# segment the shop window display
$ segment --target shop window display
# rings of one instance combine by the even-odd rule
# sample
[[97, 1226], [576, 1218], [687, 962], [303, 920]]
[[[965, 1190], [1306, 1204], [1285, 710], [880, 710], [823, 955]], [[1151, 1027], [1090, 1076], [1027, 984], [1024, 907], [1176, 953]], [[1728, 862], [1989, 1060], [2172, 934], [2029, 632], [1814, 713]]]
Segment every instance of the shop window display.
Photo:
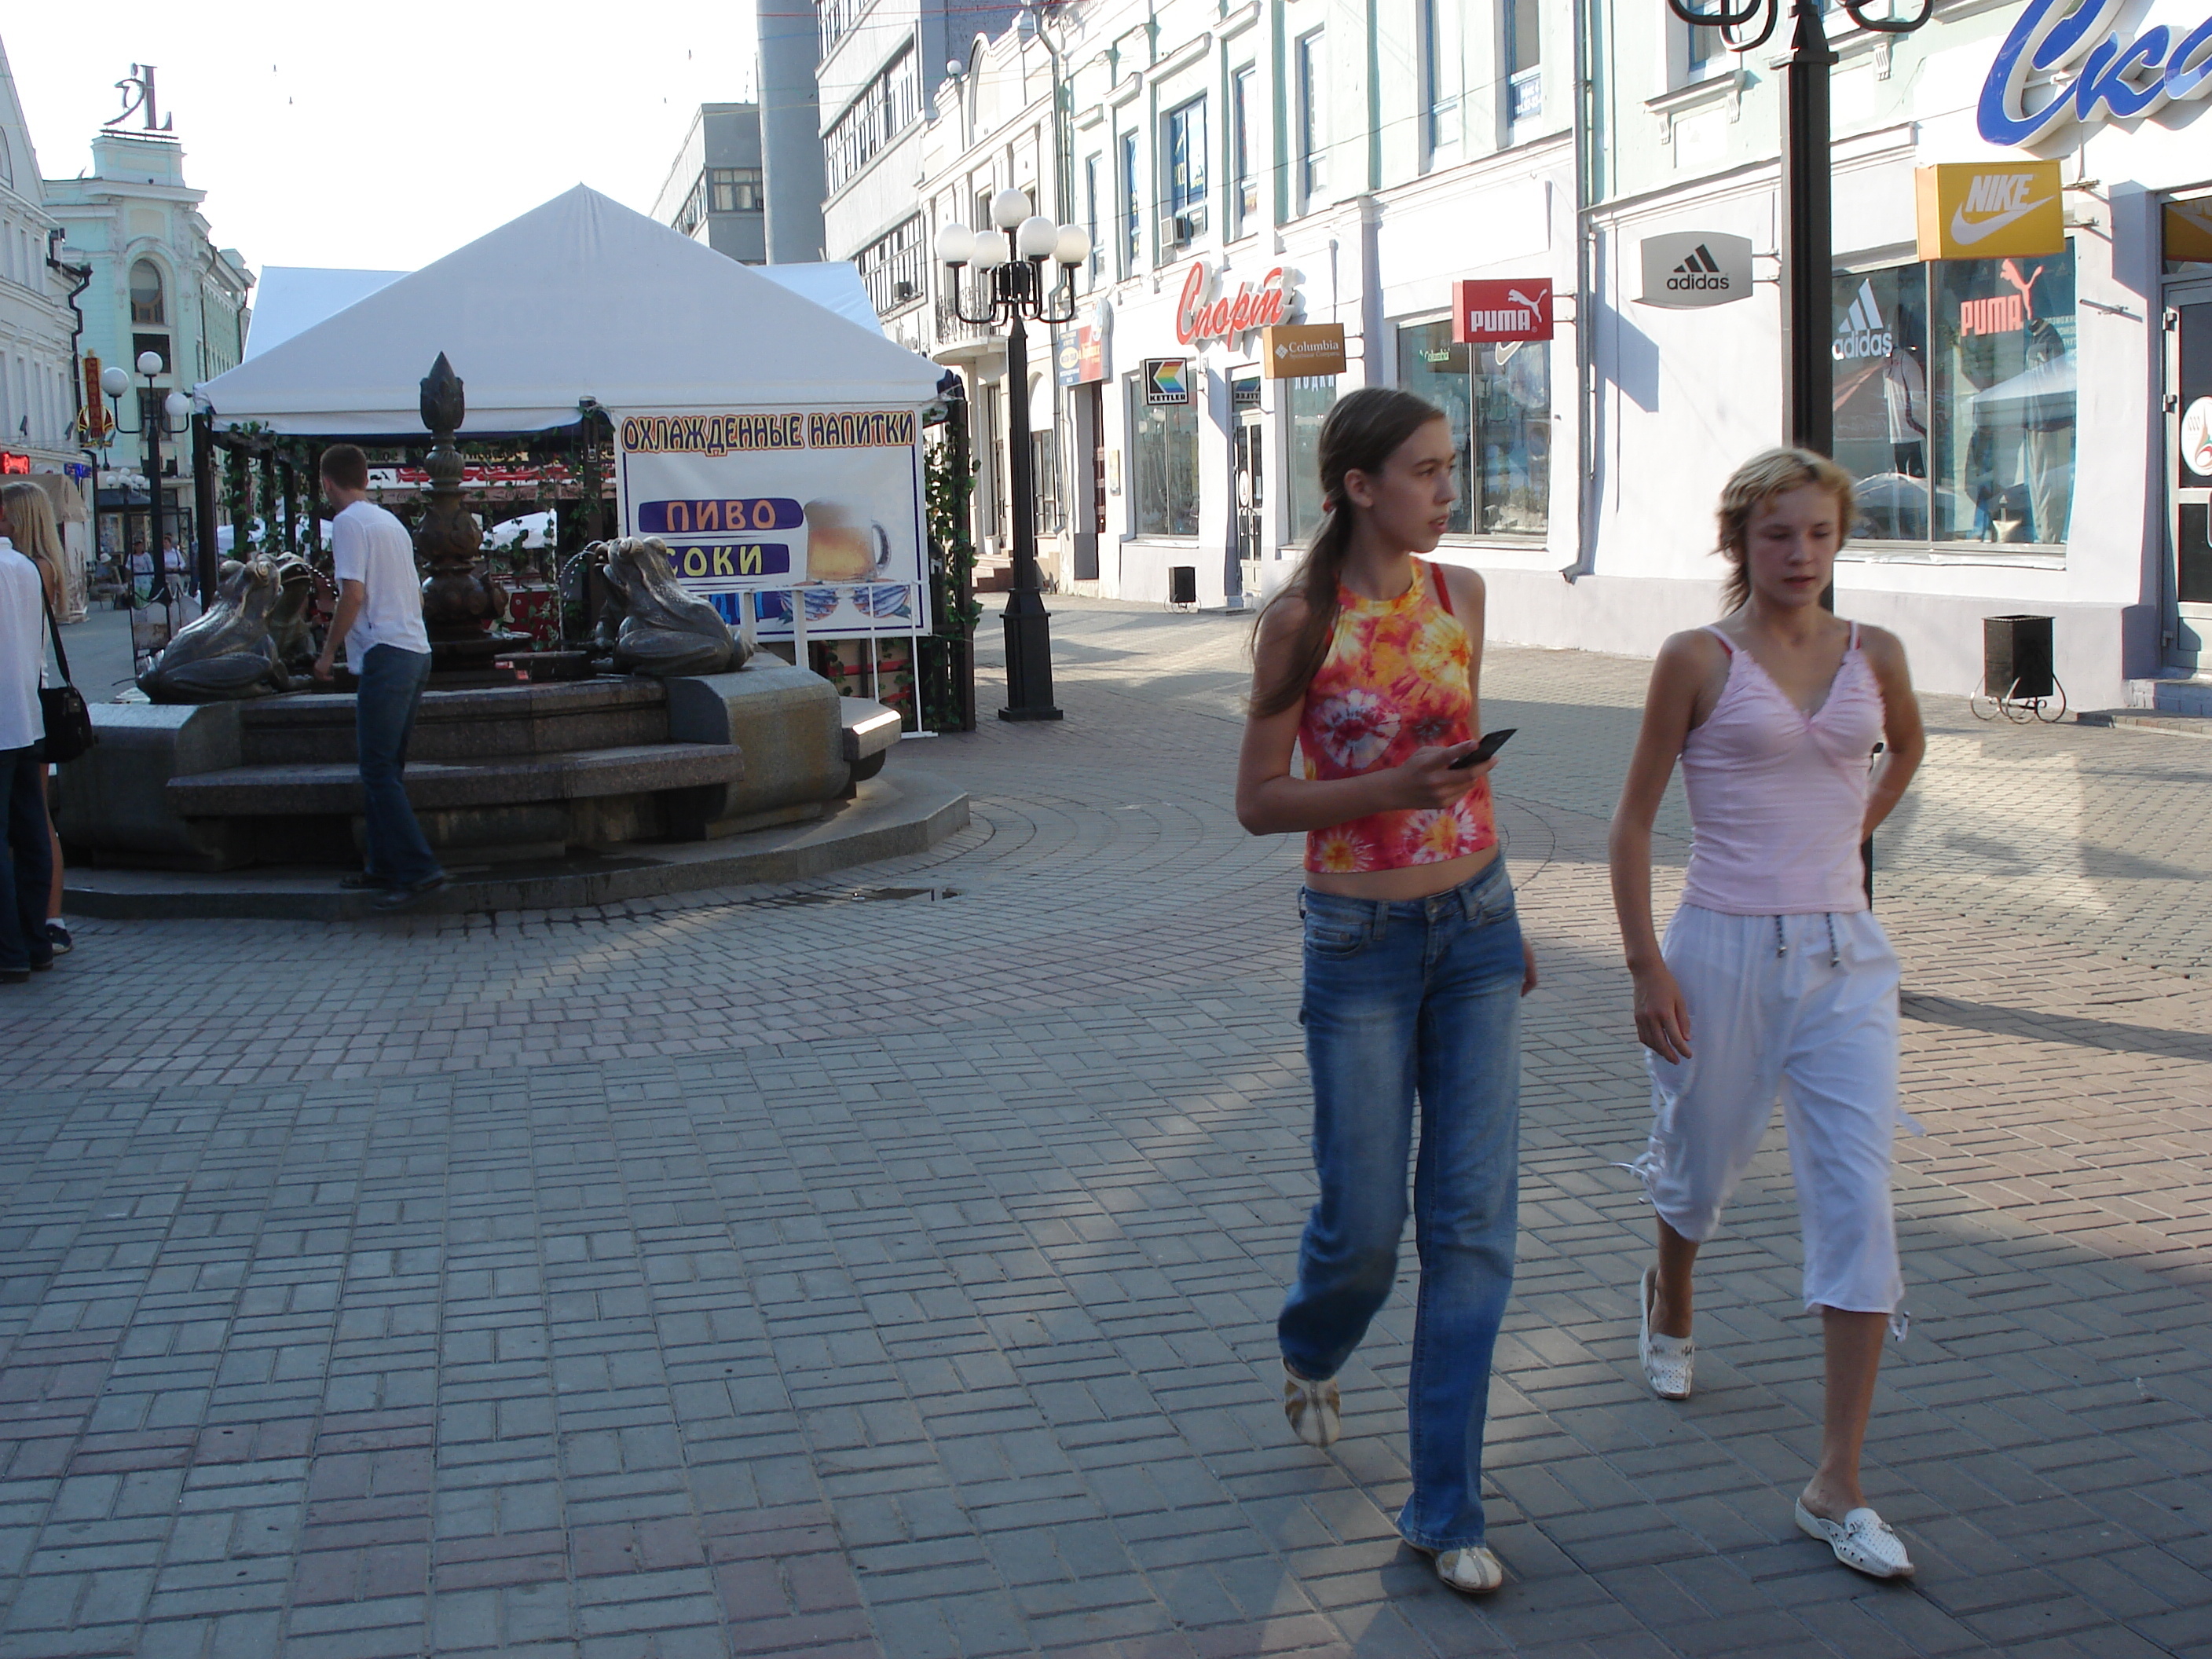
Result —
[[1548, 342], [1468, 345], [1451, 342], [1449, 323], [1442, 320], [1399, 327], [1399, 385], [1442, 407], [1450, 425], [1455, 454], [1455, 481], [1459, 491], [1448, 528], [1453, 533], [1541, 536], [1547, 527], [1552, 416]]
[[1296, 378], [1287, 381], [1290, 423], [1290, 449], [1288, 471], [1291, 490], [1289, 537], [1294, 546], [1304, 547], [1319, 528], [1322, 515], [1318, 456], [1320, 429], [1337, 396], [1335, 376]]
[[1195, 404], [1149, 405], [1145, 402], [1142, 377], [1137, 377], [1129, 383], [1132, 478], [1135, 533], [1140, 536], [1194, 537], [1199, 530], [1198, 415]]
[[2075, 418], [2074, 270], [2071, 252], [2045, 257], [1914, 264], [1838, 275], [1834, 281], [1836, 456], [1859, 479], [1860, 508], [1852, 532], [1860, 542], [2065, 544], [2070, 524]]

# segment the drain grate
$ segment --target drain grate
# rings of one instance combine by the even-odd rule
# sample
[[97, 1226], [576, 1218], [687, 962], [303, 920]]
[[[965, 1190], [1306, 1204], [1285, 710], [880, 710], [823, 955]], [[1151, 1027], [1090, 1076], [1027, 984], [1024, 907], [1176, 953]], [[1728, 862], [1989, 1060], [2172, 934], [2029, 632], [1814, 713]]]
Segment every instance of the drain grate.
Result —
[[878, 887], [818, 890], [775, 896], [741, 902], [748, 908], [781, 908], [921, 900], [935, 902], [959, 896], [958, 890], [948, 887], [921, 886], [914, 887]]

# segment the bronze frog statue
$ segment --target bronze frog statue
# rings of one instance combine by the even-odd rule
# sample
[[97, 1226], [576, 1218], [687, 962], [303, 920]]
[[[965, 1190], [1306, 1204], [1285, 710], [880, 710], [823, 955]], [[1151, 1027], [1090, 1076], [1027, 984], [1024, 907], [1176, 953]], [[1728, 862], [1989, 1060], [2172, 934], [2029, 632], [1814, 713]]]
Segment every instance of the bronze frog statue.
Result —
[[660, 538], [625, 538], [617, 542], [595, 544], [591, 550], [611, 589], [609, 602], [599, 620], [597, 638], [611, 650], [614, 666], [619, 672], [659, 676], [715, 674], [742, 667], [753, 651], [750, 637], [736, 635], [707, 599], [684, 588], [672, 574], [668, 547]]
[[276, 592], [270, 606], [269, 629], [277, 660], [291, 672], [305, 672], [311, 667], [318, 650], [308, 615], [318, 579], [307, 560], [289, 555], [277, 558], [273, 568]]
[[277, 592], [276, 567], [266, 557], [222, 562], [216, 601], [204, 614], [179, 631], [138, 679], [139, 687], [156, 703], [198, 703], [251, 698], [293, 689], [290, 677], [279, 659], [270, 633], [270, 612]]

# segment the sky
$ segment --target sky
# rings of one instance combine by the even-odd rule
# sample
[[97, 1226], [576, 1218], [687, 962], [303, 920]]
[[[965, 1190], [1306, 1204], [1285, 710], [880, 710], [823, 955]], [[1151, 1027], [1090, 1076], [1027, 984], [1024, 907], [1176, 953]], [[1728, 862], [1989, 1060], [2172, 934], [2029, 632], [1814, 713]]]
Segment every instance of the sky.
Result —
[[268, 264], [415, 270], [580, 182], [649, 212], [699, 103], [750, 99], [755, 79], [752, 0], [635, 0], [618, 7], [567, 0], [381, 0], [371, 7], [238, 0], [222, 5], [108, 0], [94, 21], [81, 6], [7, 6], [0, 33], [44, 175], [65, 179], [89, 170], [92, 136], [123, 104], [116, 86], [135, 63], [155, 64], [156, 96], [182, 147], [187, 183], [208, 193], [201, 209], [217, 246], [238, 248], [255, 271]]

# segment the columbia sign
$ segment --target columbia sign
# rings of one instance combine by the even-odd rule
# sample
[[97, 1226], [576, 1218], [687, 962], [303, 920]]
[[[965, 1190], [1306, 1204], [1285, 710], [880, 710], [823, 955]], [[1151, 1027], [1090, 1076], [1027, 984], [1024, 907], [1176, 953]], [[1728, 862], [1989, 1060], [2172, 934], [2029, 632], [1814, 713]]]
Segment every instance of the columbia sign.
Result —
[[1692, 231], [1646, 237], [1642, 243], [1643, 288], [1642, 304], [1667, 308], [1699, 308], [1726, 304], [1749, 297], [1752, 289], [1752, 244], [1747, 238], [1724, 234]]
[[1455, 283], [1453, 341], [1461, 343], [1494, 343], [1550, 340], [1553, 336], [1551, 279], [1464, 280]]

